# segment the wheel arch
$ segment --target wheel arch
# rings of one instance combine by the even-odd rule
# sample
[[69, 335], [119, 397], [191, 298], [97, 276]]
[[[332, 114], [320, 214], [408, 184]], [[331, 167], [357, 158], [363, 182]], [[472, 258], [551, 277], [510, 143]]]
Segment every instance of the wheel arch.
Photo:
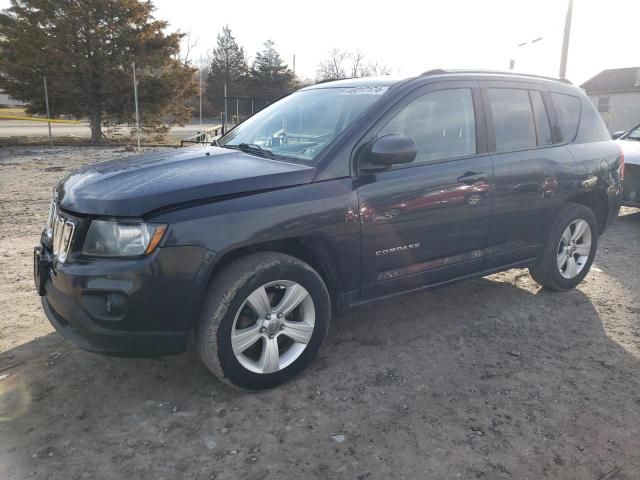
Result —
[[233, 262], [251, 253], [264, 252], [277, 252], [292, 256], [308, 264], [317, 271], [324, 281], [329, 293], [333, 312], [337, 312], [337, 304], [341, 291], [341, 284], [338, 266], [335, 261], [336, 257], [330, 242], [321, 236], [301, 236], [274, 240], [244, 245], [238, 245], [230, 248], [222, 253], [208, 273], [206, 284], [206, 288], [213, 282], [220, 271]]
[[571, 197], [568, 201], [572, 203], [576, 203], [584, 205], [592, 211], [596, 217], [598, 224], [599, 234], [602, 234], [607, 224], [607, 217], [609, 209], [608, 206], [608, 198], [605, 192], [601, 190], [592, 190], [587, 192], [583, 192]]

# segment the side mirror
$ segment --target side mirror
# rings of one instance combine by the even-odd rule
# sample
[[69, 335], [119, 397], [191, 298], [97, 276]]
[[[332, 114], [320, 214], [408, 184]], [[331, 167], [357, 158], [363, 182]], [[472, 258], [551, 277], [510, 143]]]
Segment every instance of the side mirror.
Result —
[[390, 134], [376, 139], [364, 147], [359, 156], [359, 170], [366, 173], [371, 173], [388, 169], [394, 165], [410, 163], [414, 160], [417, 154], [417, 148], [413, 140], [406, 136], [395, 134]]
[[625, 131], [615, 131], [611, 136], [613, 140], [615, 140], [619, 138], [627, 132]]

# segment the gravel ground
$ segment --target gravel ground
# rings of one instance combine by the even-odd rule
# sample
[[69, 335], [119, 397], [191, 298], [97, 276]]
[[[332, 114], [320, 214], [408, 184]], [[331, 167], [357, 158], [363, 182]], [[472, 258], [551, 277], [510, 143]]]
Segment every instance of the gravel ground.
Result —
[[626, 209], [602, 238], [594, 269], [578, 289], [560, 294], [541, 290], [523, 270], [515, 270], [445, 288], [380, 302], [333, 321], [327, 344], [310, 370], [286, 386], [258, 394], [246, 394], [226, 387], [208, 373], [192, 350], [183, 355], [152, 360], [107, 358], [84, 352], [62, 340], [47, 323], [32, 285], [31, 247], [36, 243], [45, 217], [52, 185], [69, 171], [87, 163], [129, 154], [121, 150], [86, 148], [4, 148], [0, 152], [0, 479], [79, 479], [273, 479], [277, 478], [414, 479], [533, 479], [628, 480], [640, 477], [640, 209]]

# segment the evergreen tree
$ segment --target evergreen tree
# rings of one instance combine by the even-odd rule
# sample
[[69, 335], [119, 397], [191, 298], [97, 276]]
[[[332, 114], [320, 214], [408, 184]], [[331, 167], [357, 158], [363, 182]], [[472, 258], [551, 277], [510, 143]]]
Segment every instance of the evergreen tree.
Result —
[[43, 75], [47, 77], [51, 110], [53, 115], [66, 114], [89, 118], [93, 143], [101, 143], [102, 123], [106, 116], [118, 121], [132, 121], [134, 109], [133, 96], [132, 61], [136, 63], [140, 106], [143, 125], [171, 122], [182, 123], [190, 118], [191, 112], [185, 101], [196, 93], [194, 70], [179, 59], [181, 33], [164, 34], [167, 22], [154, 19], [152, 15], [154, 7], [151, 1], [123, 0], [11, 0], [11, 7], [0, 14], [0, 87], [13, 97], [27, 102], [30, 113], [44, 113]]
[[[224, 107], [224, 85], [227, 84], [227, 97], [242, 97], [246, 95], [247, 86], [248, 68], [243, 48], [239, 46], [227, 25], [217, 37], [217, 46], [213, 51], [210, 72], [207, 78], [207, 89], [206, 94], [208, 102], [215, 110], [222, 111]], [[232, 109], [231, 104], [228, 109]]]
[[269, 100], [276, 99], [290, 92], [294, 87], [294, 74], [283, 61], [280, 55], [275, 48], [275, 43], [271, 40], [267, 40], [262, 51], [257, 53], [251, 69], [251, 95], [255, 97]]

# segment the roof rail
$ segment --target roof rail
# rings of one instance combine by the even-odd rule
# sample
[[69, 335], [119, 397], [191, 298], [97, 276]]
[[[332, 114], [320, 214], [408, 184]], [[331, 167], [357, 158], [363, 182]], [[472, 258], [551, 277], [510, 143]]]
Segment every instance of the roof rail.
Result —
[[471, 74], [475, 73], [480, 74], [495, 74], [515, 76], [521, 76], [558, 81], [567, 84], [572, 85], [572, 82], [565, 78], [558, 78], [533, 74], [517, 73], [509, 71], [489, 70], [484, 70], [480, 69], [476, 70], [466, 70], [464, 69], [460, 70], [454, 69], [450, 70], [438, 69], [432, 69], [422, 73], [420, 76], [426, 76], [446, 74]]

